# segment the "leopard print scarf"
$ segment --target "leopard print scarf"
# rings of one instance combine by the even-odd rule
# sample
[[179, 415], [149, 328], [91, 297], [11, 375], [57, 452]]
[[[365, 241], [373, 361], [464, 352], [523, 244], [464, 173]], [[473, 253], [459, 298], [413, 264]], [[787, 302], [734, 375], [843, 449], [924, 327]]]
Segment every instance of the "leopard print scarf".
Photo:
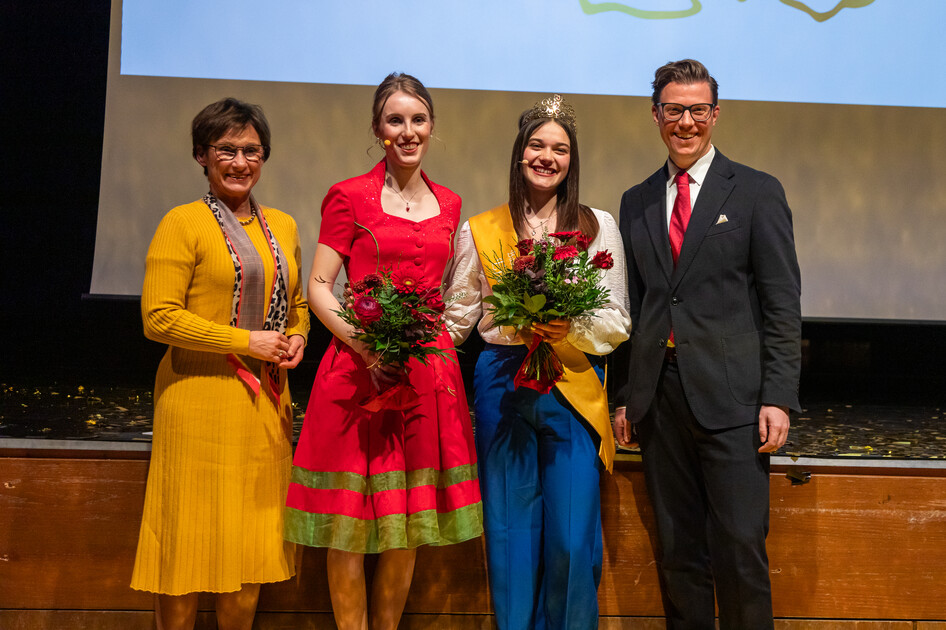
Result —
[[[268, 241], [276, 272], [269, 301], [269, 309], [265, 308], [265, 289], [267, 281], [262, 260], [248, 235], [230, 209], [210, 192], [202, 198], [218, 221], [235, 269], [230, 325], [247, 330], [275, 330], [285, 334], [288, 324], [288, 286], [287, 277], [288, 263], [283, 251], [267, 223], [255, 199], [250, 197], [252, 212], [259, 222]], [[235, 367], [239, 376], [258, 394], [260, 381], [247, 367], [245, 361], [231, 354], [230, 361]], [[264, 368], [269, 386], [269, 392], [277, 400], [282, 387], [279, 369], [274, 363], [264, 362]]]

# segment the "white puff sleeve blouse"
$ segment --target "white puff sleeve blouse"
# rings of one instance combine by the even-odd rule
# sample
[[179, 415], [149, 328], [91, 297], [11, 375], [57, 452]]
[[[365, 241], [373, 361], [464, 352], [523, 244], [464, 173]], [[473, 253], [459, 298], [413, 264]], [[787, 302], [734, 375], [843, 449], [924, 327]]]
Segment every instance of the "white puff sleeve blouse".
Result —
[[[609, 354], [622, 342], [628, 339], [631, 325], [627, 292], [626, 266], [621, 236], [614, 218], [608, 212], [592, 209], [599, 225], [598, 235], [588, 248], [592, 255], [601, 250], [609, 250], [615, 265], [603, 273], [601, 284], [609, 290], [609, 301], [591, 314], [573, 319], [566, 341], [585, 353], [599, 355]], [[454, 343], [458, 345], [466, 339], [475, 324], [485, 343], [503, 345], [523, 344], [513, 327], [494, 327], [488, 304], [484, 311], [483, 298], [492, 293], [479, 258], [468, 222], [465, 222], [458, 234], [454, 262], [449, 274], [445, 299], [447, 306], [445, 321]]]

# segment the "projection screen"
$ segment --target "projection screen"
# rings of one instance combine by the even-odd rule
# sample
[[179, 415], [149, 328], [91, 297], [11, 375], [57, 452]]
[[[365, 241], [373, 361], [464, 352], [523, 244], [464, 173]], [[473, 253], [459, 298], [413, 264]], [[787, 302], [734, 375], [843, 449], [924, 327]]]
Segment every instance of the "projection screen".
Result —
[[390, 71], [411, 72], [432, 88], [436, 115], [435, 138], [423, 165], [429, 176], [464, 197], [464, 218], [506, 201], [509, 156], [519, 112], [553, 92], [562, 94], [578, 109], [583, 203], [616, 213], [621, 193], [659, 168], [667, 156], [651, 118], [649, 94], [654, 69], [669, 60], [691, 57], [702, 60], [720, 83], [720, 116], [713, 143], [730, 158], [774, 174], [784, 184], [792, 210], [803, 283], [803, 314], [810, 319], [844, 319], [945, 321], [946, 179], [937, 173], [946, 162], [946, 83], [940, 78], [946, 47], [939, 25], [946, 23], [946, 4], [940, 0], [629, 0], [625, 2], [491, 0], [474, 3], [416, 0], [144, 2], [114, 0], [112, 14], [101, 191], [91, 293], [99, 295], [139, 295], [147, 246], [160, 218], [169, 208], [198, 199], [208, 188], [199, 166], [190, 158], [189, 121], [206, 104], [228, 95], [261, 104], [273, 128], [273, 151], [254, 193], [260, 202], [289, 212], [298, 220], [306, 270], [318, 239], [320, 201], [332, 183], [367, 171], [381, 158], [369, 126], [373, 88]]

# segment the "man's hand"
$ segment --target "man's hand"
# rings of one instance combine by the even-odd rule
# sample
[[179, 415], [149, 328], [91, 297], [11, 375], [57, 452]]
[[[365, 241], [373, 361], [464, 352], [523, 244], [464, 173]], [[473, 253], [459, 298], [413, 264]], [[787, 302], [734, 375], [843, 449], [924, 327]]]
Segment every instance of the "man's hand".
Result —
[[790, 425], [788, 408], [783, 406], [762, 405], [759, 416], [759, 434], [762, 445], [757, 451], [761, 453], [774, 452], [784, 445], [787, 439]]
[[633, 430], [633, 425], [626, 420], [626, 408], [620, 407], [615, 410], [615, 416], [613, 422], [613, 428], [615, 437], [619, 445], [625, 448], [636, 448], [639, 444], [635, 433]]

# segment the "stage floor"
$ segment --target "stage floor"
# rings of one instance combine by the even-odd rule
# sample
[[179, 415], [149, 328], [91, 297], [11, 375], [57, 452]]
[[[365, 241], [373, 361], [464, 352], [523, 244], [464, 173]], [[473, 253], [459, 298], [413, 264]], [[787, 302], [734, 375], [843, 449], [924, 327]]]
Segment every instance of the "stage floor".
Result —
[[[788, 443], [777, 454], [791, 460], [836, 458], [839, 465], [849, 465], [855, 459], [868, 460], [891, 459], [933, 463], [937, 460], [946, 460], [946, 406], [928, 406], [849, 404], [839, 401], [804, 401], [804, 412], [793, 416]], [[152, 417], [152, 395], [150, 390], [141, 388], [78, 386], [31, 386], [0, 384], [0, 439], [9, 446], [11, 439], [28, 439], [36, 446], [38, 440], [58, 441], [129, 442], [149, 443], [151, 439]], [[295, 436], [299, 434], [306, 403], [305, 394], [295, 393]]]
[[[772, 460], [768, 549], [777, 627], [834, 630], [841, 628], [939, 628], [946, 617], [946, 600], [939, 595], [946, 580], [946, 456], [943, 416], [939, 406], [895, 406], [806, 402], [806, 411], [793, 420], [790, 444]], [[0, 385], [0, 534], [0, 556], [9, 588], [0, 589], [0, 610], [13, 610], [37, 618], [63, 611], [146, 611], [151, 599], [127, 588], [139, 533], [151, 445], [151, 397], [148, 389], [107, 387], [21, 387]], [[605, 627], [652, 627], [637, 622], [647, 618], [660, 627], [661, 597], [653, 553], [655, 524], [638, 453], [619, 454], [613, 474], [601, 478], [603, 563], [599, 600]], [[457, 545], [422, 548], [407, 611], [418, 620], [448, 613], [487, 627], [489, 604], [482, 539]], [[313, 615], [330, 610], [323, 549], [297, 549], [298, 578], [265, 588], [260, 607], [263, 614], [298, 610]], [[447, 627], [436, 620], [423, 627]], [[99, 616], [91, 625], [105, 627]], [[129, 625], [122, 618], [113, 627]], [[301, 421], [302, 398], [296, 418]], [[305, 623], [298, 615], [291, 623]]]

